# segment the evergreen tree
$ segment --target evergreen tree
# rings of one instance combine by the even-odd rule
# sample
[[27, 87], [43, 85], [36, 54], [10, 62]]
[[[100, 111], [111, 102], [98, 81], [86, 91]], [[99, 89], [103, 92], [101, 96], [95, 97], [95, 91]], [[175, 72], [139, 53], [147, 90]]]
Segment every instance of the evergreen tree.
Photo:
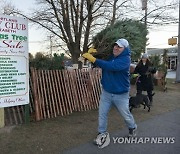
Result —
[[120, 38], [124, 38], [128, 40], [129, 42], [132, 53], [131, 52], [132, 58], [133, 60], [137, 60], [140, 57], [141, 53], [145, 51], [145, 48], [147, 40], [146, 35], [147, 37], [147, 30], [144, 24], [138, 21], [134, 20], [122, 20], [124, 21], [119, 21], [117, 22], [113, 25], [107, 27], [97, 34], [93, 39], [93, 44], [95, 48], [96, 48], [98, 52], [94, 55], [97, 57], [105, 59], [112, 53], [112, 48], [115, 41]]
[[40, 52], [38, 52], [37, 54], [36, 52], [35, 58], [32, 58], [31, 56], [30, 63], [30, 67], [33, 67], [37, 69], [50, 70], [59, 70], [64, 69], [64, 54], [61, 54], [59, 55], [55, 53], [53, 56], [54, 57], [52, 57], [48, 55], [46, 55]]

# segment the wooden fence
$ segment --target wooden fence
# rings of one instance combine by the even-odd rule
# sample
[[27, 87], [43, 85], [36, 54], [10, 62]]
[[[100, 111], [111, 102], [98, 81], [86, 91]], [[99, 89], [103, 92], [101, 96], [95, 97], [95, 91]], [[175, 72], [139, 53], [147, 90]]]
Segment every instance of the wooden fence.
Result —
[[[18, 106], [8, 107], [4, 108], [5, 114], [5, 123], [6, 127], [8, 125], [12, 125], [23, 124], [25, 120], [25, 107], [24, 105], [20, 105]], [[30, 119], [33, 120], [34, 120], [34, 116], [33, 116], [35, 111], [34, 104], [33, 96], [32, 91], [32, 80], [30, 76], [29, 81], [30, 88], [29, 93], [30, 102], [29, 104], [30, 114], [32, 118]]]
[[31, 69], [32, 83], [32, 88], [34, 98], [35, 114], [36, 120], [40, 120], [43, 119], [56, 117], [59, 115], [63, 116], [71, 113], [74, 111], [84, 111], [94, 109], [98, 107], [99, 98], [101, 90], [100, 85], [100, 80], [101, 74], [100, 69], [78, 69], [69, 71], [67, 70], [39, 70]]
[[[83, 111], [95, 109], [98, 107], [100, 93], [101, 91], [100, 83], [101, 73], [100, 69], [94, 68], [96, 69], [78, 69], [69, 71], [67, 70], [39, 70], [31, 69], [30, 72], [30, 112], [31, 120], [36, 120], [36, 121], [49, 118], [54, 118], [54, 117], [67, 115], [75, 111]], [[20, 124], [24, 123], [24, 106], [16, 106], [14, 107], [5, 108], [5, 119], [6, 125]]]

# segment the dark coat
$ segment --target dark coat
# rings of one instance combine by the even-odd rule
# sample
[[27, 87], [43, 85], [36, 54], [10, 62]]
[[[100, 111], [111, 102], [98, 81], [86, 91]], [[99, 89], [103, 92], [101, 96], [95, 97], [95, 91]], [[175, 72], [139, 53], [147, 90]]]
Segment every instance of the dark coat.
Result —
[[138, 73], [139, 75], [138, 79], [137, 77], [136, 87], [137, 85], [137, 90], [144, 91], [152, 91], [153, 89], [153, 87], [152, 74], [156, 73], [156, 70], [152, 65], [148, 59], [145, 65], [143, 65], [142, 60], [141, 60], [136, 67], [134, 73]]

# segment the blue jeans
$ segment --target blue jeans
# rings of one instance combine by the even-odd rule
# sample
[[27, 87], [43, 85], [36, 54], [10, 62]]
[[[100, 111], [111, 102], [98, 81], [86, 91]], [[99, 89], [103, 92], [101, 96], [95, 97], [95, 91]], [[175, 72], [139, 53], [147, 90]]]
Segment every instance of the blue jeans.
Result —
[[129, 92], [121, 94], [113, 94], [106, 91], [102, 89], [102, 93], [100, 98], [99, 111], [99, 115], [98, 119], [99, 121], [98, 132], [101, 133], [106, 132], [107, 130], [107, 125], [108, 113], [112, 106], [113, 105], [115, 106], [123, 118], [128, 128], [136, 128], [137, 126], [131, 113], [129, 110]]

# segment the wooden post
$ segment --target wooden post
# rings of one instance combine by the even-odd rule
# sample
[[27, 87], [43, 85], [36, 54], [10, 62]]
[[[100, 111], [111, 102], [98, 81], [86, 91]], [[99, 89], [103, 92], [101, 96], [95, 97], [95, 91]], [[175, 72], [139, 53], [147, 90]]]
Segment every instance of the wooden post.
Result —
[[25, 124], [28, 124], [30, 121], [30, 117], [29, 108], [29, 104], [26, 104], [25, 107]]
[[38, 100], [38, 96], [37, 91], [38, 81], [37, 70], [36, 70], [32, 68], [31, 69], [32, 78], [33, 86], [33, 91], [34, 99], [35, 109], [35, 113], [36, 121], [37, 121], [41, 120], [40, 111], [39, 112], [40, 108], [39, 110]]
[[0, 128], [3, 128], [5, 124], [4, 123], [4, 108], [0, 108]]

